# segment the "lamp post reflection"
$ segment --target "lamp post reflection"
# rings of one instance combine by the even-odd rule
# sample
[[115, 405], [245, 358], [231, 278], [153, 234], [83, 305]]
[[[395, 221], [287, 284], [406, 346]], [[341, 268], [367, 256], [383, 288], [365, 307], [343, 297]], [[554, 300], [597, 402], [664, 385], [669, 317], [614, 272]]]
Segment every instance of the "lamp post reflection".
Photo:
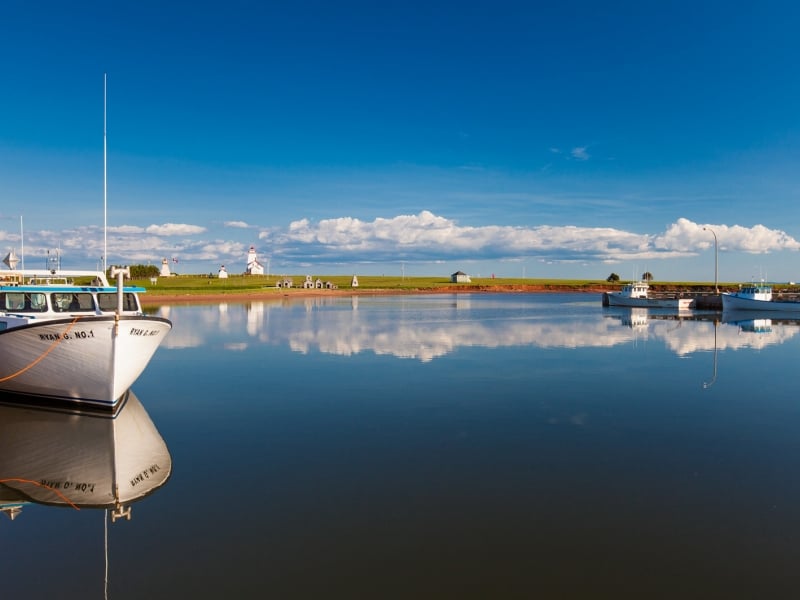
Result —
[[713, 370], [713, 374], [711, 379], [707, 382], [703, 382], [703, 389], [707, 389], [711, 387], [715, 382], [717, 378], [717, 331], [719, 322], [715, 319], [713, 323], [714, 329], [714, 347]]

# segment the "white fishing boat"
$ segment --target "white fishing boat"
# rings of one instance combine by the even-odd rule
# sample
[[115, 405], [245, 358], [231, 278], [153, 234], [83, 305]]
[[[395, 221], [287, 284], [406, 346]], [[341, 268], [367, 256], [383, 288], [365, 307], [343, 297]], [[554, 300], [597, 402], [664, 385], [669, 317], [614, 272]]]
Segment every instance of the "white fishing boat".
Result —
[[112, 276], [117, 277], [117, 286], [110, 286], [103, 272], [83, 271], [0, 271], [0, 391], [36, 396], [44, 400], [54, 400], [113, 409], [145, 368], [173, 325], [168, 319], [144, 314], [138, 296], [145, 288], [123, 286], [123, 277], [130, 274], [128, 269], [111, 268]]
[[[169, 320], [144, 314], [137, 294], [146, 290], [140, 287], [123, 287], [124, 277], [131, 275], [128, 268], [110, 267], [111, 277], [117, 279], [115, 287], [110, 286], [103, 271], [61, 271], [60, 257], [48, 256], [47, 266], [43, 271], [16, 269], [16, 264], [25, 260], [11, 251], [3, 261], [10, 269], [0, 272], [0, 391], [114, 409], [124, 394], [143, 371], [173, 325]], [[104, 77], [104, 172], [106, 162], [105, 81]], [[104, 215], [106, 211], [106, 194], [104, 188]], [[109, 255], [104, 241], [104, 257]]]
[[800, 301], [792, 300], [782, 300], [774, 298], [772, 286], [763, 282], [751, 283], [743, 285], [735, 292], [726, 292], [721, 294], [723, 311], [733, 311], [750, 310], [789, 313], [800, 313]]
[[[44, 410], [31, 404], [22, 404], [15, 398], [13, 403], [0, 405], [0, 510], [13, 520], [31, 503], [76, 509], [85, 508], [109, 509], [113, 520], [122, 517], [130, 519], [130, 505], [154, 492], [167, 482], [172, 472], [172, 459], [165, 442], [139, 400], [131, 390], [118, 411], [112, 415], [100, 415], [77, 411]], [[9, 395], [0, 395], [0, 402], [6, 402]]]
[[638, 281], [625, 284], [621, 290], [617, 292], [610, 292], [604, 293], [608, 306], [632, 307], [639, 308], [663, 308], [681, 310], [689, 310], [693, 308], [695, 302], [693, 298], [666, 297], [653, 296], [650, 292], [649, 285], [646, 281]]

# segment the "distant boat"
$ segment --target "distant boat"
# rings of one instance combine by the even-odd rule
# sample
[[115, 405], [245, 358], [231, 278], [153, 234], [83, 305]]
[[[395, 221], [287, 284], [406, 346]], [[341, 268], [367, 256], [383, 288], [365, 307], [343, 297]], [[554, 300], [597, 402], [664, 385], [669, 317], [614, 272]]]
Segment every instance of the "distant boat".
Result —
[[800, 301], [792, 300], [774, 300], [772, 286], [761, 281], [760, 283], [751, 283], [741, 286], [739, 290], [734, 292], [726, 292], [722, 294], [723, 312], [730, 311], [752, 310], [788, 313], [800, 313]]
[[632, 307], [641, 308], [664, 308], [682, 310], [688, 310], [694, 307], [695, 300], [691, 298], [663, 297], [654, 297], [650, 294], [648, 282], [643, 281], [626, 283], [621, 290], [617, 292], [607, 292], [605, 296], [608, 306]]
[[37, 396], [43, 401], [66, 401], [73, 405], [88, 405], [113, 409], [145, 368], [173, 325], [165, 318], [146, 315], [141, 308], [138, 295], [144, 288], [122, 286], [122, 280], [128, 269], [112, 269], [118, 279], [117, 286], [110, 286], [102, 271], [0, 271], [0, 391]]

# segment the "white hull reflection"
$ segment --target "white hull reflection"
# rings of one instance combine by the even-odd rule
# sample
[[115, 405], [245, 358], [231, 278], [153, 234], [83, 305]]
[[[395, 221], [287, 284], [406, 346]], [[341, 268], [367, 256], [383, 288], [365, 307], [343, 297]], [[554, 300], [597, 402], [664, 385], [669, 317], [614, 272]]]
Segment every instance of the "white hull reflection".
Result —
[[130, 505], [162, 487], [172, 474], [172, 460], [165, 442], [134, 392], [128, 392], [116, 414], [48, 410], [19, 403], [16, 396], [0, 395], [0, 510], [14, 519], [26, 503], [35, 503], [62, 507], [111, 509], [116, 516], [130, 516]]

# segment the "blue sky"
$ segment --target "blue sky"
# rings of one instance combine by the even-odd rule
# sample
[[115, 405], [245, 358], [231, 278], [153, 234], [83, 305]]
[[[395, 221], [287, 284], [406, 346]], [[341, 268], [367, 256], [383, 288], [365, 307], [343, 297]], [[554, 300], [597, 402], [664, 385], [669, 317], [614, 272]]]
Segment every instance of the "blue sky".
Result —
[[719, 243], [719, 277], [723, 282], [759, 278], [800, 281], [800, 76], [800, 5], [790, 2], [400, 2], [198, 2], [74, 3], [9, 0], [0, 13], [0, 251], [20, 250], [21, 216], [26, 268], [43, 266], [47, 250], [60, 250], [64, 267], [95, 268], [103, 255], [103, 76], [107, 72], [108, 264], [160, 264], [162, 258], [177, 258], [180, 273], [242, 272], [251, 244], [272, 274], [325, 274], [448, 275], [458, 269], [477, 276], [605, 279], [613, 271], [627, 280], [649, 270], [657, 280], [714, 280], [714, 230]]

